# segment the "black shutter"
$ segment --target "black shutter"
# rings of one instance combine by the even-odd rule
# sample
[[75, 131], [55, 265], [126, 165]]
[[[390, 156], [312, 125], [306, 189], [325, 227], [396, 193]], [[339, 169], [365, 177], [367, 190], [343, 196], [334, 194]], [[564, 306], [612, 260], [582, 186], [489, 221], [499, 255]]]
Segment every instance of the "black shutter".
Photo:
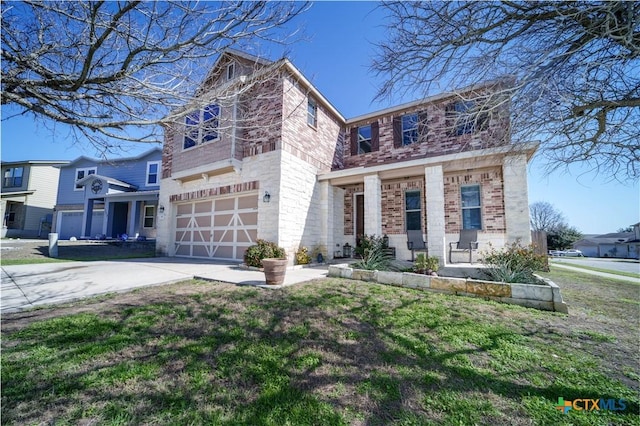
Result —
[[393, 134], [394, 148], [397, 148], [402, 146], [402, 125], [401, 116], [395, 116], [397, 117], [393, 117]]
[[351, 155], [353, 156], [358, 155], [358, 127], [352, 127], [350, 133], [350, 141]]
[[379, 125], [378, 121], [375, 121], [371, 123], [371, 130], [372, 134], [371, 136], [372, 140], [371, 141], [372, 151], [379, 151]]

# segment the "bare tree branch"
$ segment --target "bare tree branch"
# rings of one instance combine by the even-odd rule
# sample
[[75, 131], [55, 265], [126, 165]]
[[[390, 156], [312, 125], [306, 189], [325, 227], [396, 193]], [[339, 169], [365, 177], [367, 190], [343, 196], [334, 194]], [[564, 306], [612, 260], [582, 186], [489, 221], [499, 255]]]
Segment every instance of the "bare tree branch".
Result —
[[[512, 77], [514, 84], [501, 89], [501, 96], [508, 98], [511, 105], [511, 130], [515, 141], [542, 140], [541, 151], [547, 157], [550, 170], [580, 161], [595, 170], [619, 181], [636, 180], [640, 175], [640, 141], [637, 130], [640, 126], [640, 2], [513, 1], [493, 2], [433, 2], [390, 2], [382, 5], [388, 12], [388, 40], [380, 44], [372, 69], [386, 78], [377, 97], [401, 97], [409, 93], [421, 92], [426, 96], [435, 90], [460, 94], [459, 88], [495, 80], [506, 75]], [[476, 107], [486, 112], [495, 107], [488, 98]]]
[[2, 13], [2, 64], [1, 105], [11, 105], [46, 122], [64, 123], [74, 128], [100, 150], [113, 150], [114, 141], [157, 142], [162, 140], [161, 125], [177, 119], [173, 111], [185, 111], [185, 105], [198, 109], [204, 106], [207, 100], [194, 96], [214, 61], [224, 49], [262, 40], [285, 43], [289, 37], [280, 28], [308, 7], [306, 3], [283, 2], [152, 2], [130, 1], [106, 2], [46, 2], [30, 1], [5, 3]]

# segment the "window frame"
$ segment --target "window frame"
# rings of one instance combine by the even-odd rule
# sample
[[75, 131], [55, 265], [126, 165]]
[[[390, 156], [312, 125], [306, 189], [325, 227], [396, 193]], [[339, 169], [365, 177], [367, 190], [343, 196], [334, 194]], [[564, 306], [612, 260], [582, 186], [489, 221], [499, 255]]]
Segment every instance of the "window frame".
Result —
[[[155, 226], [156, 206], [153, 204], [145, 204], [143, 211], [143, 228], [146, 229], [150, 229], [155, 228]], [[147, 227], [147, 219], [151, 219], [151, 225]], [[148, 214], [148, 213], [147, 209], [151, 209], [151, 214]]]
[[[418, 189], [413, 189], [404, 191], [404, 207], [405, 231], [414, 230], [418, 230], [422, 231], [422, 191]], [[408, 209], [408, 202], [407, 204], [409, 194], [417, 194], [418, 198], [418, 209]], [[418, 220], [419, 228], [415, 229], [409, 229], [409, 214], [414, 214], [418, 212]]]
[[313, 128], [317, 128], [318, 110], [317, 101], [311, 97], [308, 97], [307, 110], [307, 124]]
[[[184, 135], [182, 143], [182, 147], [183, 151], [191, 149], [211, 142], [215, 142], [220, 140], [220, 135], [219, 131], [220, 125], [220, 119], [222, 112], [221, 105], [212, 103], [198, 110], [197, 121], [195, 118], [195, 110], [185, 116], [184, 123]], [[206, 131], [211, 131], [215, 128], [215, 136], [205, 140], [205, 137], [208, 137]], [[211, 113], [211, 118], [205, 120], [207, 112], [213, 109], [216, 110], [216, 114]], [[187, 146], [187, 140], [193, 141], [193, 145]], [[216, 127], [208, 128], [209, 123], [214, 123]], [[192, 124], [188, 122], [192, 120]]]
[[[8, 167], [4, 170], [3, 179], [2, 183], [4, 188], [12, 188], [21, 187], [23, 184], [24, 176], [24, 172], [25, 166], [16, 166], [14, 167]], [[20, 169], [20, 176], [16, 176], [16, 171]], [[15, 182], [19, 179], [19, 183]], [[11, 176], [7, 176], [8, 173]], [[6, 183], [10, 182], [10, 184]]]
[[[402, 146], [406, 146], [411, 145], [419, 141], [419, 115], [416, 111], [415, 113], [411, 113], [405, 114], [401, 116], [401, 130]], [[414, 126], [410, 128], [405, 128], [405, 117], [409, 117], [411, 116], [415, 116]], [[411, 133], [415, 133], [412, 135], [407, 135]], [[407, 139], [409, 140], [407, 143]]]
[[226, 70], [226, 80], [229, 81], [235, 78], [235, 68], [236, 70], [235, 62], [231, 62], [227, 65]]
[[[146, 179], [145, 177], [146, 186], [159, 186], [160, 184], [160, 179], [161, 161], [149, 161], [147, 162], [146, 173]], [[154, 183], [153, 183], [149, 181], [150, 176], [155, 175], [149, 172], [152, 165], [156, 165], [157, 169], [155, 173], [156, 178], [156, 182]]]
[[[357, 127], [357, 154], [360, 155], [373, 152], [373, 131], [371, 123], [366, 125], [360, 126]], [[364, 128], [369, 128], [369, 137], [365, 139], [364, 135], [361, 136], [361, 129], [366, 129]], [[369, 142], [368, 149], [370, 150], [366, 151], [362, 148], [362, 144], [368, 141]]]
[[[470, 229], [483, 230], [482, 219], [482, 189], [480, 184], [468, 184], [460, 186], [460, 205], [461, 225], [461, 229], [465, 230]], [[477, 194], [478, 205], [470, 206], [465, 206], [463, 199], [463, 190], [466, 188], [477, 188]], [[477, 210], [479, 217], [478, 223], [478, 227], [468, 226], [465, 219], [465, 211]], [[468, 219], [471, 221], [471, 218]]]
[[[75, 172], [74, 177], [75, 175], [74, 184], [74, 190], [76, 191], [80, 191], [84, 189], [84, 187], [80, 185], [76, 185], [75, 182], [80, 179], [82, 179], [88, 175], [97, 174], [97, 166], [91, 166], [93, 167], [77, 168], [76, 167]], [[78, 177], [78, 175], [80, 171], [85, 172], [83, 176], [82, 177]]]

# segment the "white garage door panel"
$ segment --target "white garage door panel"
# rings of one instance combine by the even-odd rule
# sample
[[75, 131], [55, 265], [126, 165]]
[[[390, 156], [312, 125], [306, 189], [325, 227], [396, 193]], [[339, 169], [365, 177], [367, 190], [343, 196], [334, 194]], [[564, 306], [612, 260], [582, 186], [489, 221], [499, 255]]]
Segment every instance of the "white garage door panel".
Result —
[[[83, 212], [66, 212], [61, 211], [60, 228], [58, 231], [60, 239], [68, 239], [72, 237], [80, 238], [82, 235], [82, 228]], [[102, 228], [104, 215], [104, 211], [94, 211], [92, 217], [92, 223], [90, 238], [102, 233]]]
[[183, 204], [178, 205], [175, 221], [175, 256], [242, 260], [247, 247], [253, 245], [257, 238], [257, 219], [258, 197], [257, 193], [237, 197], [214, 199]]

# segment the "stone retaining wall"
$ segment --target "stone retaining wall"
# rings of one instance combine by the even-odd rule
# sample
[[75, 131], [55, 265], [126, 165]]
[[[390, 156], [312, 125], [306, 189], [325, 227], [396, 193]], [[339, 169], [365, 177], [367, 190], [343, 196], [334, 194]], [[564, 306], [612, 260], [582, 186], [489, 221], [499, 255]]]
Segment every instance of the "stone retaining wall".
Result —
[[548, 285], [512, 283], [503, 283], [467, 278], [437, 277], [405, 272], [374, 271], [354, 269], [345, 264], [329, 266], [328, 276], [353, 279], [403, 287], [419, 289], [466, 296], [476, 297], [543, 310], [560, 312], [568, 314], [568, 308], [562, 298], [559, 287], [550, 280], [543, 279]]

